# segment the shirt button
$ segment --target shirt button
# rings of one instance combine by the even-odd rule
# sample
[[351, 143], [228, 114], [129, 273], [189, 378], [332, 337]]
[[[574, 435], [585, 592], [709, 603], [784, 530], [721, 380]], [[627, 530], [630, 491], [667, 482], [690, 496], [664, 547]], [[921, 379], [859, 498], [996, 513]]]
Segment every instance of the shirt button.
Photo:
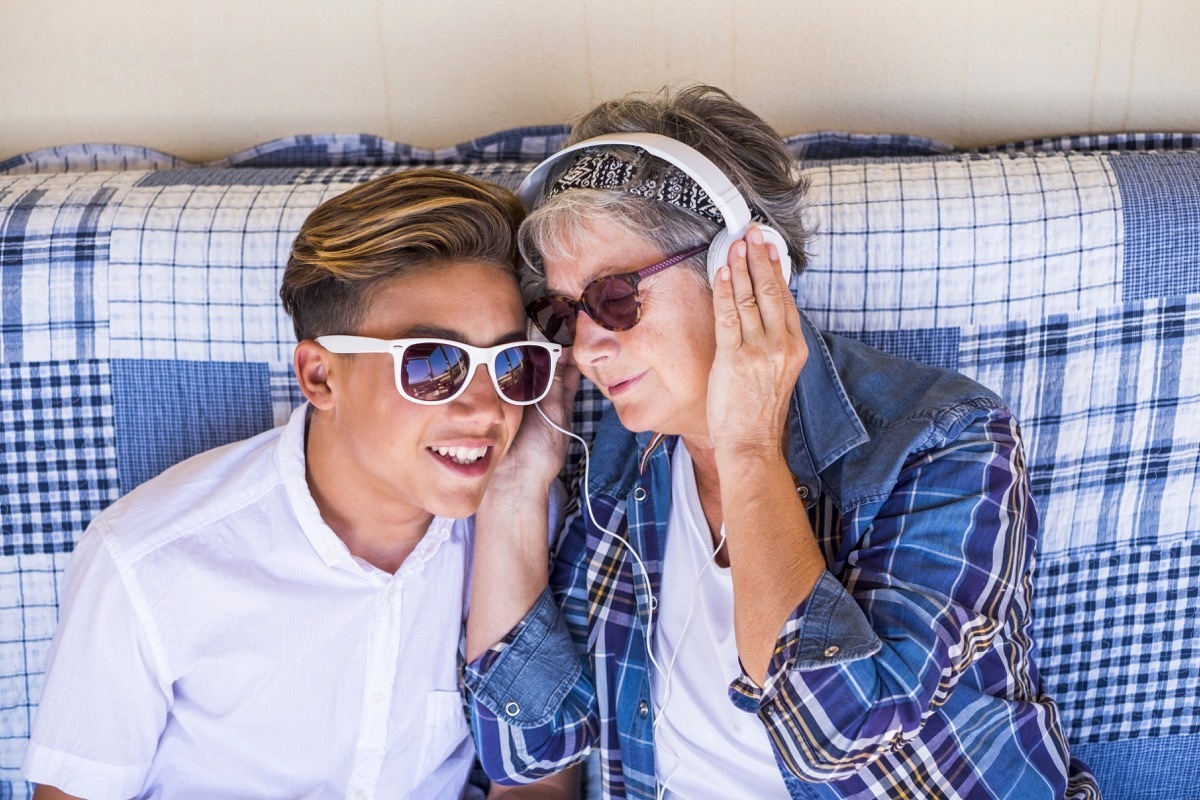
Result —
[[840, 651], [840, 647], [837, 645], [829, 645], [824, 651], [824, 657], [831, 658], [837, 655]]
[[644, 700], [639, 703], [637, 711], [639, 716], [644, 718], [648, 715], [649, 709], [648, 703]]
[[354, 794], [355, 800], [367, 800], [368, 795], [365, 791], [359, 790]]
[[520, 712], [520, 707], [518, 703], [514, 701], [510, 701], [503, 707], [506, 714], [511, 717], [517, 716]]
[[639, 486], [634, 490], [633, 495], [634, 499], [639, 502], [645, 499], [645, 497], [648, 495], [643, 487]]
[[385, 701], [385, 696], [381, 693], [375, 693], [371, 699], [373, 704], [377, 706], [382, 706]]

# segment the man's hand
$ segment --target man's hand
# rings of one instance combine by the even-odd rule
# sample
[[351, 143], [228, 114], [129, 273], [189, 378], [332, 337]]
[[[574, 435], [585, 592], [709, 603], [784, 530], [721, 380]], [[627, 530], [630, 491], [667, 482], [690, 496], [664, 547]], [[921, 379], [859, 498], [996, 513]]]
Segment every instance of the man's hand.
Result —
[[504, 800], [578, 800], [582, 769], [576, 765], [561, 772], [543, 779], [535, 783], [519, 786], [503, 786], [493, 783], [487, 800], [495, 800], [500, 797]]
[[33, 800], [81, 800], [80, 798], [70, 795], [55, 787], [46, 785], [37, 785], [34, 792]]

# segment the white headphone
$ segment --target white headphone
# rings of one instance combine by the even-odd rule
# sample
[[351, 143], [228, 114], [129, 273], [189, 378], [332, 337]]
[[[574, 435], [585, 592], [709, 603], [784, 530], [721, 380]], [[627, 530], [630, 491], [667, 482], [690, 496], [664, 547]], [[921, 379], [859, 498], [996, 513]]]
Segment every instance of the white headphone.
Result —
[[[569, 153], [585, 148], [607, 145], [633, 146], [672, 164], [691, 178], [706, 193], [722, 216], [725, 227], [713, 240], [707, 253], [707, 270], [710, 283], [720, 267], [727, 264], [729, 251], [733, 244], [744, 238], [752, 220], [748, 204], [725, 174], [704, 155], [680, 141], [659, 134], [632, 132], [591, 138], [561, 150], [537, 165], [526, 177], [516, 192], [526, 210], [532, 210], [554, 165]], [[759, 225], [765, 241], [775, 245], [778, 251], [785, 283], [791, 280], [791, 263], [787, 243], [775, 228]]]

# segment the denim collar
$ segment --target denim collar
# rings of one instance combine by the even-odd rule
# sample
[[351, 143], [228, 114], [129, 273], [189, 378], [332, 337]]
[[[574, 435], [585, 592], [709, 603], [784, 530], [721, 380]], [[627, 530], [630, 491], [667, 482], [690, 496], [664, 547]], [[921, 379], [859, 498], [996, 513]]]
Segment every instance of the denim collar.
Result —
[[805, 314], [801, 312], [801, 327], [810, 353], [797, 383], [787, 421], [787, 461], [800, 486], [809, 487], [808, 496], [814, 501], [820, 489], [818, 475], [850, 450], [867, 442], [870, 438], [862, 421], [852, 406], [824, 338]]

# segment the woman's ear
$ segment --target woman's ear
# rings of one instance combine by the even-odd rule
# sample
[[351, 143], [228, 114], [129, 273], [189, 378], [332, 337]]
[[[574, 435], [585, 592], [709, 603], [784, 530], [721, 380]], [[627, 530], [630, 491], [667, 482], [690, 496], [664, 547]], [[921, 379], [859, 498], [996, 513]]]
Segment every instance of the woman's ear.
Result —
[[327, 410], [335, 406], [334, 392], [329, 379], [330, 373], [336, 366], [336, 356], [309, 338], [297, 343], [293, 357], [293, 368], [301, 390], [309, 402], [317, 409]]

